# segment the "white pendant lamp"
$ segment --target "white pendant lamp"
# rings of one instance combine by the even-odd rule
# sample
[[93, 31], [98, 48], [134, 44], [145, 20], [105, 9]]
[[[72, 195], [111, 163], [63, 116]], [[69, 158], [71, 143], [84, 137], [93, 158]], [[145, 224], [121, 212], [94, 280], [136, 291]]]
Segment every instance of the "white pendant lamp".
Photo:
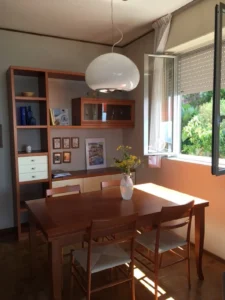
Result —
[[[111, 53], [101, 55], [92, 61], [89, 65], [86, 71], [85, 76], [85, 80], [87, 84], [92, 90], [99, 91], [105, 93], [112, 92], [116, 90], [125, 91], [130, 91], [137, 87], [140, 79], [139, 71], [136, 65], [127, 57], [121, 54], [115, 53], [113, 52], [114, 46], [120, 42], [123, 38], [123, 34], [118, 27], [117, 29], [121, 34], [120, 40], [113, 45]], [[112, 31], [113, 29], [113, 0], [111, 1]]]

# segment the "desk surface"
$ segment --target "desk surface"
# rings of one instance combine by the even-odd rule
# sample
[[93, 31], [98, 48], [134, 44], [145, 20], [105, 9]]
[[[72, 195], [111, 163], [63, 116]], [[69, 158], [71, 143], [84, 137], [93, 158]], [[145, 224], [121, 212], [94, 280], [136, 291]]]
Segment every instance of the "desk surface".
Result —
[[108, 190], [72, 195], [68, 195], [45, 199], [31, 200], [26, 202], [27, 208], [48, 238], [51, 238], [65, 234], [72, 233], [81, 230], [85, 230], [92, 219], [100, 219], [116, 217], [128, 215], [137, 212], [139, 216], [138, 219], [149, 218], [149, 223], [155, 219], [163, 206], [172, 206], [182, 204], [195, 199], [195, 207], [200, 206], [205, 207], [209, 205], [208, 201], [201, 199], [150, 183], [135, 186], [133, 195], [131, 200], [122, 200], [119, 188], [108, 189]]

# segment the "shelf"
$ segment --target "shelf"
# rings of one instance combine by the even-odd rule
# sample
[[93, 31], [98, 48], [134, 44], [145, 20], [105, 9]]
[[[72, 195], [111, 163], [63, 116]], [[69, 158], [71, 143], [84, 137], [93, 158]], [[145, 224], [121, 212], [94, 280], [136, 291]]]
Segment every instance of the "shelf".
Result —
[[104, 124], [82, 125], [54, 125], [56, 126], [51, 125], [50, 128], [51, 129], [121, 129], [130, 128], [134, 128], [134, 124], [118, 123], [119, 124], [113, 123], [102, 123]]
[[38, 180], [33, 180], [21, 182], [19, 182], [20, 185], [31, 184], [40, 183], [49, 182], [49, 179], [40, 179]]
[[20, 96], [16, 96], [15, 99], [17, 101], [45, 101], [48, 100], [44, 97], [32, 97]]
[[18, 157], [29, 156], [35, 156], [48, 155], [48, 152], [39, 150], [35, 151], [30, 152], [32, 153], [28, 153], [23, 151], [19, 151], [18, 153]]
[[48, 126], [46, 125], [21, 125], [17, 126], [17, 129], [47, 129]]

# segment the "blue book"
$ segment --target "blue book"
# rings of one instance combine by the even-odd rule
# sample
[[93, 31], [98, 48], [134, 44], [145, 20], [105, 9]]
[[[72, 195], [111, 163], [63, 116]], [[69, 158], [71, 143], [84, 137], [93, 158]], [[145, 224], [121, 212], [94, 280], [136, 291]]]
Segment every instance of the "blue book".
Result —
[[20, 107], [20, 124], [22, 125], [26, 125], [26, 107]]

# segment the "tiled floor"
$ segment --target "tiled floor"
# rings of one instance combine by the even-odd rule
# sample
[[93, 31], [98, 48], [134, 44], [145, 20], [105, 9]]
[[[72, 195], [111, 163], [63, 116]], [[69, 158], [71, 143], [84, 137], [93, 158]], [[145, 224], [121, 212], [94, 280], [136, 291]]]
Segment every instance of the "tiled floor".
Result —
[[[19, 243], [0, 239], [0, 299], [5, 300], [47, 300], [49, 288], [48, 278], [47, 245], [40, 241], [38, 248], [38, 258], [37, 275], [35, 279], [31, 280], [29, 274], [29, 254], [28, 241], [24, 241]], [[159, 300], [222, 300], [222, 274], [225, 270], [225, 264], [221, 263], [205, 253], [204, 260], [204, 270], [205, 280], [201, 282], [197, 278], [196, 274], [194, 257], [192, 254], [192, 266], [191, 275], [192, 287], [190, 292], [187, 287], [186, 274], [186, 268], [185, 263], [179, 264], [161, 271], [160, 276], [160, 286], [165, 293], [159, 297]], [[151, 281], [154, 275], [140, 266], [141, 271], [135, 270], [136, 280], [136, 300], [149, 300], [154, 299], [151, 290]], [[125, 300], [130, 299], [130, 292], [128, 283], [117, 287], [108, 289], [93, 295], [92, 299], [99, 300], [103, 299], [112, 300]], [[64, 285], [63, 300], [70, 300], [69, 285], [69, 268], [68, 259], [66, 256], [64, 267]], [[71, 299], [77, 300], [86, 299], [77, 286], [75, 286], [73, 298]], [[110, 272], [104, 272], [96, 276], [98, 282], [110, 279]], [[114, 276], [119, 276], [115, 272]]]

